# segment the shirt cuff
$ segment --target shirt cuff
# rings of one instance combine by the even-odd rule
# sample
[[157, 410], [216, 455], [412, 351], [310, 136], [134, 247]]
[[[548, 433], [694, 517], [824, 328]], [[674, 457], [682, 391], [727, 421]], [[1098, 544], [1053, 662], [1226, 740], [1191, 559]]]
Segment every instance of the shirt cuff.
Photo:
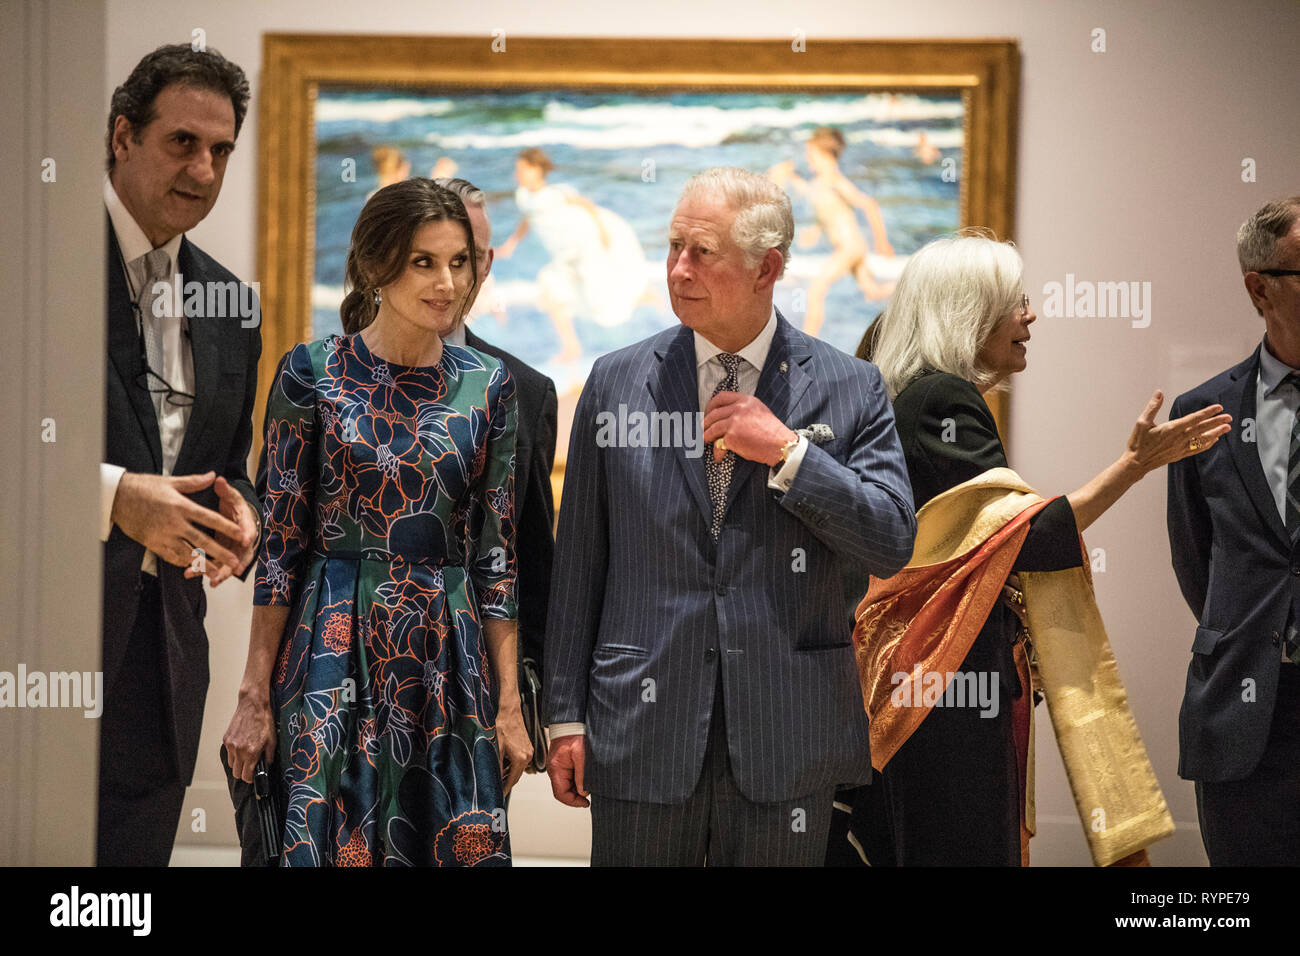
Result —
[[581, 722], [567, 722], [550, 725], [548, 729], [549, 736], [552, 741], [564, 736], [581, 735], [585, 735], [585, 725]]
[[768, 487], [774, 491], [787, 492], [794, 481], [809, 444], [808, 437], [799, 434], [799, 441], [778, 471], [775, 466], [769, 470]]
[[101, 513], [100, 536], [101, 542], [106, 542], [110, 536], [113, 524], [111, 515], [118, 485], [126, 469], [122, 467], [101, 462]]

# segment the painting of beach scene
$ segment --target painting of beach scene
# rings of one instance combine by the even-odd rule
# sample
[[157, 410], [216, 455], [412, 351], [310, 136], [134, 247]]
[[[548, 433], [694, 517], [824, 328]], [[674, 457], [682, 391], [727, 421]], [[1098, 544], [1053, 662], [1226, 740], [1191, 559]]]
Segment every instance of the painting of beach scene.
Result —
[[554, 379], [561, 402], [560, 459], [565, 455], [569, 413], [595, 358], [676, 324], [666, 289], [667, 225], [687, 177], [712, 165], [738, 166], [770, 176], [791, 195], [796, 228], [790, 263], [775, 291], [775, 305], [791, 323], [851, 354], [885, 303], [909, 255], [932, 238], [960, 228], [965, 116], [961, 94], [710, 91], [440, 90], [320, 89], [315, 106], [315, 191], [312, 338], [340, 331], [339, 312], [350, 231], [370, 192], [405, 176], [461, 176], [486, 194], [496, 260], [469, 321], [476, 334], [518, 356]]

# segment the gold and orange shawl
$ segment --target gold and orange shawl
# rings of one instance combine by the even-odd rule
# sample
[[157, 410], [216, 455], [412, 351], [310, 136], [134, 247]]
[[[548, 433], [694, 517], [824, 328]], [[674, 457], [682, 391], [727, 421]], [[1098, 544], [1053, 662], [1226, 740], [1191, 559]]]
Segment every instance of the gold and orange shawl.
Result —
[[[1029, 519], [1048, 503], [1010, 469], [997, 467], [937, 496], [918, 511], [918, 532], [911, 562], [893, 578], [874, 581], [857, 611], [854, 641], [869, 724], [872, 763], [880, 771], [923, 721], [929, 706], [894, 706], [890, 695], [911, 691], [907, 700], [922, 703], [924, 675], [942, 673], [946, 684], [961, 665], [997, 600], [1029, 531]], [[1013, 724], [1020, 769], [1023, 862], [1028, 863], [1028, 838], [1034, 833], [1032, 700], [1029, 659], [1033, 656], [1080, 819], [1096, 866], [1117, 863], [1172, 833], [1174, 825], [1133, 718], [1095, 600], [1085, 550], [1083, 566], [1055, 572], [1019, 572], [1033, 647], [1015, 644], [1015, 658], [1024, 694], [1013, 705]]]

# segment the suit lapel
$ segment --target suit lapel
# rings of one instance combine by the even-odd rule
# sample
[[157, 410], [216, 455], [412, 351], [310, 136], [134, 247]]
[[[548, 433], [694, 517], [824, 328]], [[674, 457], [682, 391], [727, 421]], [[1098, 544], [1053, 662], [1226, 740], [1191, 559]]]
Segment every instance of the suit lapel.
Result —
[[[147, 390], [137, 385], [137, 379], [143, 370], [140, 358], [140, 340], [129, 290], [123, 270], [123, 259], [110, 219], [106, 212], [108, 260], [107, 264], [108, 298], [108, 350], [111, 362], [122, 382], [124, 390], [152, 457], [154, 472], [161, 472], [162, 457], [159, 426], [156, 412]], [[110, 427], [122, 427], [126, 423], [110, 423]]]
[[[812, 355], [807, 344], [777, 310], [777, 328], [757, 384], [755, 397], [769, 408], [775, 417], [792, 428], [793, 412], [811, 382], [804, 366]], [[762, 475], [765, 484], [768, 466], [759, 462], [738, 458], [728, 490], [726, 508], [729, 509], [745, 486], [757, 475]]]
[[[700, 412], [697, 373], [693, 334], [689, 328], [683, 326], [664, 349], [657, 348], [656, 353], [660, 360], [647, 383], [658, 411], [680, 412], [684, 421], [696, 421], [695, 415]], [[703, 457], [688, 457], [686, 447], [677, 447], [673, 452], [690, 492], [706, 523], [712, 522], [712, 509], [707, 490]]]
[[[1234, 427], [1226, 437], [1233, 461], [1255, 507], [1286, 553], [1290, 553], [1291, 544], [1261, 464], [1257, 442], [1242, 441], [1242, 428]], [[1256, 394], [1259, 369], [1259, 354], [1258, 349], [1240, 376], [1229, 385], [1220, 402], [1229, 412], [1235, 412], [1235, 424], [1255, 420], [1257, 409]]]
[[[208, 316], [190, 318], [189, 324], [194, 380], [194, 399], [182, 442], [173, 470], [173, 474], [182, 475], [190, 472], [189, 460], [194, 457], [201, 446], [203, 431], [214, 404], [218, 400], [217, 389], [220, 377], [220, 339], [231, 327], [230, 323]], [[184, 282], [194, 281], [203, 282], [204, 278], [199, 272], [188, 240], [183, 238], [177, 257], [177, 270]], [[226, 343], [228, 349], [234, 343]]]

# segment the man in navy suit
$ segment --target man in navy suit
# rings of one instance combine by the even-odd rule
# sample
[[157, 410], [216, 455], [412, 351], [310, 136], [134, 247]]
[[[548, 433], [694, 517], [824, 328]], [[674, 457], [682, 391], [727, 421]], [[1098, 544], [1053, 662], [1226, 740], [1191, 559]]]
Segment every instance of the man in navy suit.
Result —
[[1218, 402], [1240, 423], [1215, 448], [1169, 465], [1168, 524], [1174, 570], [1185, 598], [1198, 620], [1180, 716], [1180, 776], [1195, 782], [1202, 839], [1212, 865], [1300, 865], [1300, 603], [1300, 315], [1300, 195], [1267, 203], [1239, 229], [1237, 246], [1246, 289], [1267, 330], [1260, 346], [1244, 361], [1176, 399], [1170, 418]]
[[103, 648], [106, 706], [101, 720], [97, 860], [100, 865], [168, 865], [186, 787], [192, 780], [209, 677], [203, 575], [214, 587], [233, 575], [246, 576], [260, 532], [259, 506], [246, 472], [260, 347], [260, 314], [254, 293], [184, 237], [213, 207], [248, 104], [249, 89], [242, 69], [215, 53], [183, 45], [161, 47], [143, 58], [113, 95], [108, 127], [108, 175], [103, 186], [107, 215], [107, 342], [105, 458], [101, 468], [104, 555]]
[[555, 797], [569, 806], [592, 806], [593, 865], [822, 865], [835, 786], [869, 781], [867, 726], [851, 642], [852, 614], [872, 575], [891, 576], [910, 559], [916, 522], [904, 462], [882, 380], [876, 369], [796, 330], [773, 308], [773, 287], [784, 271], [794, 224], [788, 197], [771, 181], [741, 169], [715, 167], [689, 180], [671, 219], [667, 266], [670, 298], [681, 325], [597, 360], [577, 406], [567, 464], [546, 646], [546, 700], [553, 744], [548, 768]]

